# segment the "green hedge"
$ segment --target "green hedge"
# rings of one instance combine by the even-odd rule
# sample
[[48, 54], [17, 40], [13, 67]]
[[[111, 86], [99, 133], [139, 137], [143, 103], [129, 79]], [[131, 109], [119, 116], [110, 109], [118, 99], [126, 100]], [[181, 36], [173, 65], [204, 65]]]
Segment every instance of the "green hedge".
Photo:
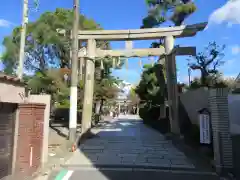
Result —
[[160, 113], [160, 109], [155, 107], [149, 107], [145, 106], [139, 109], [139, 115], [143, 120], [143, 122], [147, 125], [148, 125], [164, 134], [170, 132], [170, 123], [168, 118], [160, 119], [159, 120]]

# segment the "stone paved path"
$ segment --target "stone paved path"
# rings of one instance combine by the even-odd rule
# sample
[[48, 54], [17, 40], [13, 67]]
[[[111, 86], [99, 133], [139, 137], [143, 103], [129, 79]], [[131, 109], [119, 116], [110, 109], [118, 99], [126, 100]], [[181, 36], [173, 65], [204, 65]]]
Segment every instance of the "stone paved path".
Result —
[[144, 125], [141, 120], [133, 116], [120, 116], [119, 119], [103, 123], [101, 127], [93, 129], [92, 132], [96, 134], [96, 137], [88, 140], [80, 146], [79, 151], [75, 152], [71, 159], [67, 162], [66, 166], [71, 167], [139, 167], [177, 169], [194, 169], [195, 167], [183, 153], [173, 146], [172, 141], [166, 140], [164, 136], [158, 132]]

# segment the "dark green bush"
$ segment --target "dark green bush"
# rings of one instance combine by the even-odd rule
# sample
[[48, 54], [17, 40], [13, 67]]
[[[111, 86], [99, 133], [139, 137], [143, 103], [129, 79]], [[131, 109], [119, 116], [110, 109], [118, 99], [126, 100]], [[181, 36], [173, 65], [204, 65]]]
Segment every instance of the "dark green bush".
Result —
[[200, 130], [198, 126], [199, 125], [192, 124], [188, 127], [190, 128], [185, 132], [184, 137], [184, 138], [186, 142], [191, 144], [193, 146], [199, 146], [200, 144]]
[[168, 118], [160, 119], [159, 120], [160, 113], [160, 109], [157, 107], [153, 107], [151, 108], [146, 106], [141, 108], [140, 107], [139, 114], [141, 118], [142, 118], [144, 123], [161, 132], [162, 133], [166, 133], [170, 132], [170, 123]]

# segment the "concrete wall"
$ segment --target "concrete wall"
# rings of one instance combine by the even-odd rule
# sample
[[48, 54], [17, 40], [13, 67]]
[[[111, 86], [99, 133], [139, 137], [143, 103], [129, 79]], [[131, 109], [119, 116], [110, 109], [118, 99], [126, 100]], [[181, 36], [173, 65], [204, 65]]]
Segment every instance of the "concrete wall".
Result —
[[43, 148], [42, 152], [42, 156], [41, 161], [42, 159], [42, 165], [43, 165], [47, 162], [48, 158], [48, 142], [49, 126], [50, 112], [51, 96], [49, 95], [30, 95], [28, 98], [28, 102], [33, 103], [38, 103], [45, 104], [44, 119], [44, 124], [43, 135], [44, 133], [43, 140], [43, 144], [42, 148]]
[[0, 82], [0, 100], [1, 102], [16, 103], [23, 103], [24, 101], [25, 92], [25, 88], [22, 86], [16, 85], [13, 83], [4, 82]]
[[199, 124], [198, 117], [198, 110], [199, 110], [203, 108], [208, 108], [208, 98], [209, 94], [208, 89], [204, 88], [199, 88], [199, 89], [188, 91], [181, 94], [180, 95], [180, 99], [189, 117], [189, 118], [193, 124]]
[[236, 94], [232, 94], [228, 95], [228, 104], [229, 112], [230, 128], [230, 132], [235, 135], [240, 135], [240, 95]]
[[[200, 88], [200, 89], [188, 91], [180, 95], [180, 99], [192, 123], [197, 124], [198, 124], [198, 110], [202, 108], [209, 108], [208, 101], [209, 90], [202, 88]], [[230, 131], [231, 133], [236, 135], [240, 135], [240, 95], [236, 94], [229, 94], [228, 97], [228, 102], [230, 126]]]
[[230, 125], [230, 131], [232, 135], [233, 151], [233, 155], [234, 171], [236, 178], [236, 179], [240, 179], [240, 95], [236, 94], [232, 94], [228, 95], [228, 102]]

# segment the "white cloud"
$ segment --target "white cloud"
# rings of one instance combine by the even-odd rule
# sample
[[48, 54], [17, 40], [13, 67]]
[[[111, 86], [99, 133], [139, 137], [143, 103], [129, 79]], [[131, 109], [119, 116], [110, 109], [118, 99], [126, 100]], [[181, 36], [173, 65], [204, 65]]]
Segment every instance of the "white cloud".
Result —
[[209, 20], [209, 24], [213, 24], [211, 23], [218, 24], [227, 23], [228, 27], [230, 27], [234, 24], [240, 24], [240, 0], [230, 0], [224, 5], [220, 8], [217, 9], [210, 15]]
[[235, 55], [240, 54], [240, 46], [239, 45], [236, 45], [232, 46], [231, 50], [233, 55]]
[[0, 27], [9, 27], [13, 24], [11, 22], [4, 19], [0, 19]]

